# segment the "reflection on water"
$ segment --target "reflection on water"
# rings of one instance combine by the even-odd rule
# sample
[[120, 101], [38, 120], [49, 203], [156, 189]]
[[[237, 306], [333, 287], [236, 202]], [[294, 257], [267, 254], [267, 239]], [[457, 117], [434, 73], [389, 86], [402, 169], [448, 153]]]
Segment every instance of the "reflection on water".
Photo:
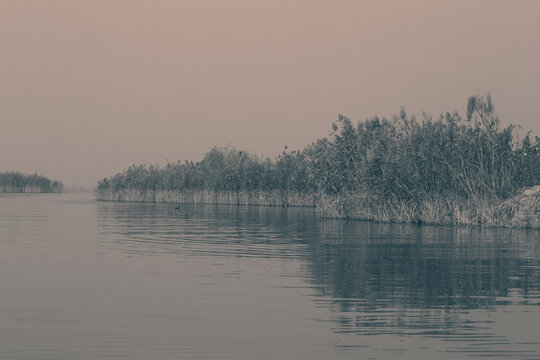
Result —
[[310, 209], [195, 205], [150, 204], [94, 202], [90, 194], [42, 194], [0, 195], [0, 359], [221, 359], [240, 360], [275, 359], [459, 359], [466, 358], [540, 359], [540, 232], [464, 227], [435, 227], [317, 219]]
[[309, 247], [308, 266], [312, 274], [311, 283], [316, 285], [317, 294], [331, 300], [323, 302], [337, 313], [333, 318], [339, 325], [338, 331], [365, 334], [406, 334], [466, 336], [470, 339], [480, 337], [482, 341], [491, 338], [489, 320], [472, 316], [474, 310], [482, 309], [492, 312], [513, 305], [527, 306], [540, 305], [540, 246], [537, 232], [474, 228], [433, 227], [334, 221], [321, 223], [319, 241], [313, 241]]
[[102, 241], [105, 246], [111, 242], [110, 234], [117, 235], [111, 238], [130, 253], [161, 254], [177, 253], [186, 256], [199, 256], [272, 257], [281, 258], [302, 256], [304, 252], [300, 245], [305, 244], [311, 235], [312, 217], [305, 215], [305, 209], [293, 209], [285, 212], [280, 208], [221, 206], [201, 206], [186, 204], [179, 209], [169, 205], [157, 204], [100, 203], [98, 207], [98, 223], [102, 233]]
[[[538, 233], [475, 228], [433, 227], [417, 227], [401, 225], [362, 223], [323, 223], [319, 241], [313, 241], [309, 249], [309, 266], [314, 283], [326, 285], [320, 291], [322, 295], [330, 295], [337, 298], [366, 299], [375, 299], [389, 305], [399, 305], [426, 309], [444, 307], [463, 309], [487, 308], [506, 304], [505, 300], [518, 294], [528, 304], [528, 297], [537, 293], [540, 286], [540, 259], [540, 244], [535, 237]], [[377, 303], [365, 304], [375, 309]]]
[[[312, 289], [311, 305], [325, 310], [328, 315], [315, 318], [316, 323], [328, 323], [333, 333], [343, 337], [347, 343], [335, 345], [341, 355], [354, 351], [376, 357], [384, 349], [403, 358], [409, 351], [412, 358], [429, 348], [441, 357], [442, 352], [451, 358], [457, 352], [468, 356], [520, 358], [540, 358], [540, 343], [533, 334], [538, 328], [540, 297], [540, 249], [539, 232], [469, 227], [437, 227], [316, 219], [309, 210], [255, 207], [184, 205], [177, 209], [171, 205], [99, 203], [97, 213], [100, 244], [105, 247], [113, 246], [128, 254], [176, 254], [180, 257], [226, 257], [264, 259], [273, 258], [285, 261], [299, 261], [302, 267], [294, 274]], [[376, 345], [378, 337], [389, 346]], [[403, 336], [407, 337], [407, 345], [403, 344]]]

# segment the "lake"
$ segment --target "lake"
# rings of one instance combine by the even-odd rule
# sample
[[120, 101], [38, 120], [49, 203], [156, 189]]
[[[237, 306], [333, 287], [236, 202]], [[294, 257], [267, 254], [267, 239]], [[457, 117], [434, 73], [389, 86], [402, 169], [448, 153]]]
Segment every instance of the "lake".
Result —
[[312, 209], [198, 205], [148, 204], [93, 201], [93, 194], [69, 193], [61, 194], [0, 194], [0, 359], [440, 359], [473, 358], [540, 359], [540, 231], [391, 224], [321, 219], [314, 216]]

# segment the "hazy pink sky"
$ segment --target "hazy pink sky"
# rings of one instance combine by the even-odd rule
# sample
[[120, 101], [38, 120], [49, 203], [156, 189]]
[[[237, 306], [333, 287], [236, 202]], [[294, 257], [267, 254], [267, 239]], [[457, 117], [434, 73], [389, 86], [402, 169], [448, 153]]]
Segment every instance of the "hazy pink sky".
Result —
[[300, 148], [326, 134], [339, 112], [357, 121], [377, 114], [389, 117], [403, 105], [410, 113], [421, 114], [423, 110], [435, 116], [447, 111], [464, 111], [468, 95], [490, 91], [504, 124], [515, 123], [540, 135], [540, 1], [473, 1], [374, 1], [258, 0], [172, 1], [159, 0], [41, 1], [1, 0], [0, 9], [0, 171], [36, 172], [64, 181], [66, 186], [94, 186], [98, 178], [111, 175], [134, 163], [161, 163], [180, 160], [199, 160], [212, 145], [231, 145], [273, 157], [285, 147]]

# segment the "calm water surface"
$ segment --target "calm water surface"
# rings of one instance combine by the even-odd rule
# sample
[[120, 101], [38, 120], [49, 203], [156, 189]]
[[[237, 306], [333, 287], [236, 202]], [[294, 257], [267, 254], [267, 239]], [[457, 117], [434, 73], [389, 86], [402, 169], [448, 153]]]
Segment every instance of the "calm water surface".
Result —
[[463, 358], [540, 359], [540, 232], [493, 229], [417, 226], [317, 219], [309, 209], [196, 205], [136, 204], [93, 201], [91, 194], [0, 194], [0, 359], [383, 359], [458, 359]]

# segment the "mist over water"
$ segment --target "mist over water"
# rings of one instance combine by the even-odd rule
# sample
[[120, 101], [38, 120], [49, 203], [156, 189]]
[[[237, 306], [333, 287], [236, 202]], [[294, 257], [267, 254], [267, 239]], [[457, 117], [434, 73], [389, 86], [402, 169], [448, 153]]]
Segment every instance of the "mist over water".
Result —
[[540, 345], [536, 332], [540, 314], [540, 249], [538, 231], [491, 229], [468, 227], [435, 227], [317, 219], [310, 209], [198, 205], [144, 204], [93, 201], [90, 194], [0, 195], [0, 358], [19, 359], [126, 358], [137, 359], [200, 358], [241, 359], [294, 358], [299, 359], [370, 358], [395, 359], [486, 357], [514, 359], [540, 358]]

